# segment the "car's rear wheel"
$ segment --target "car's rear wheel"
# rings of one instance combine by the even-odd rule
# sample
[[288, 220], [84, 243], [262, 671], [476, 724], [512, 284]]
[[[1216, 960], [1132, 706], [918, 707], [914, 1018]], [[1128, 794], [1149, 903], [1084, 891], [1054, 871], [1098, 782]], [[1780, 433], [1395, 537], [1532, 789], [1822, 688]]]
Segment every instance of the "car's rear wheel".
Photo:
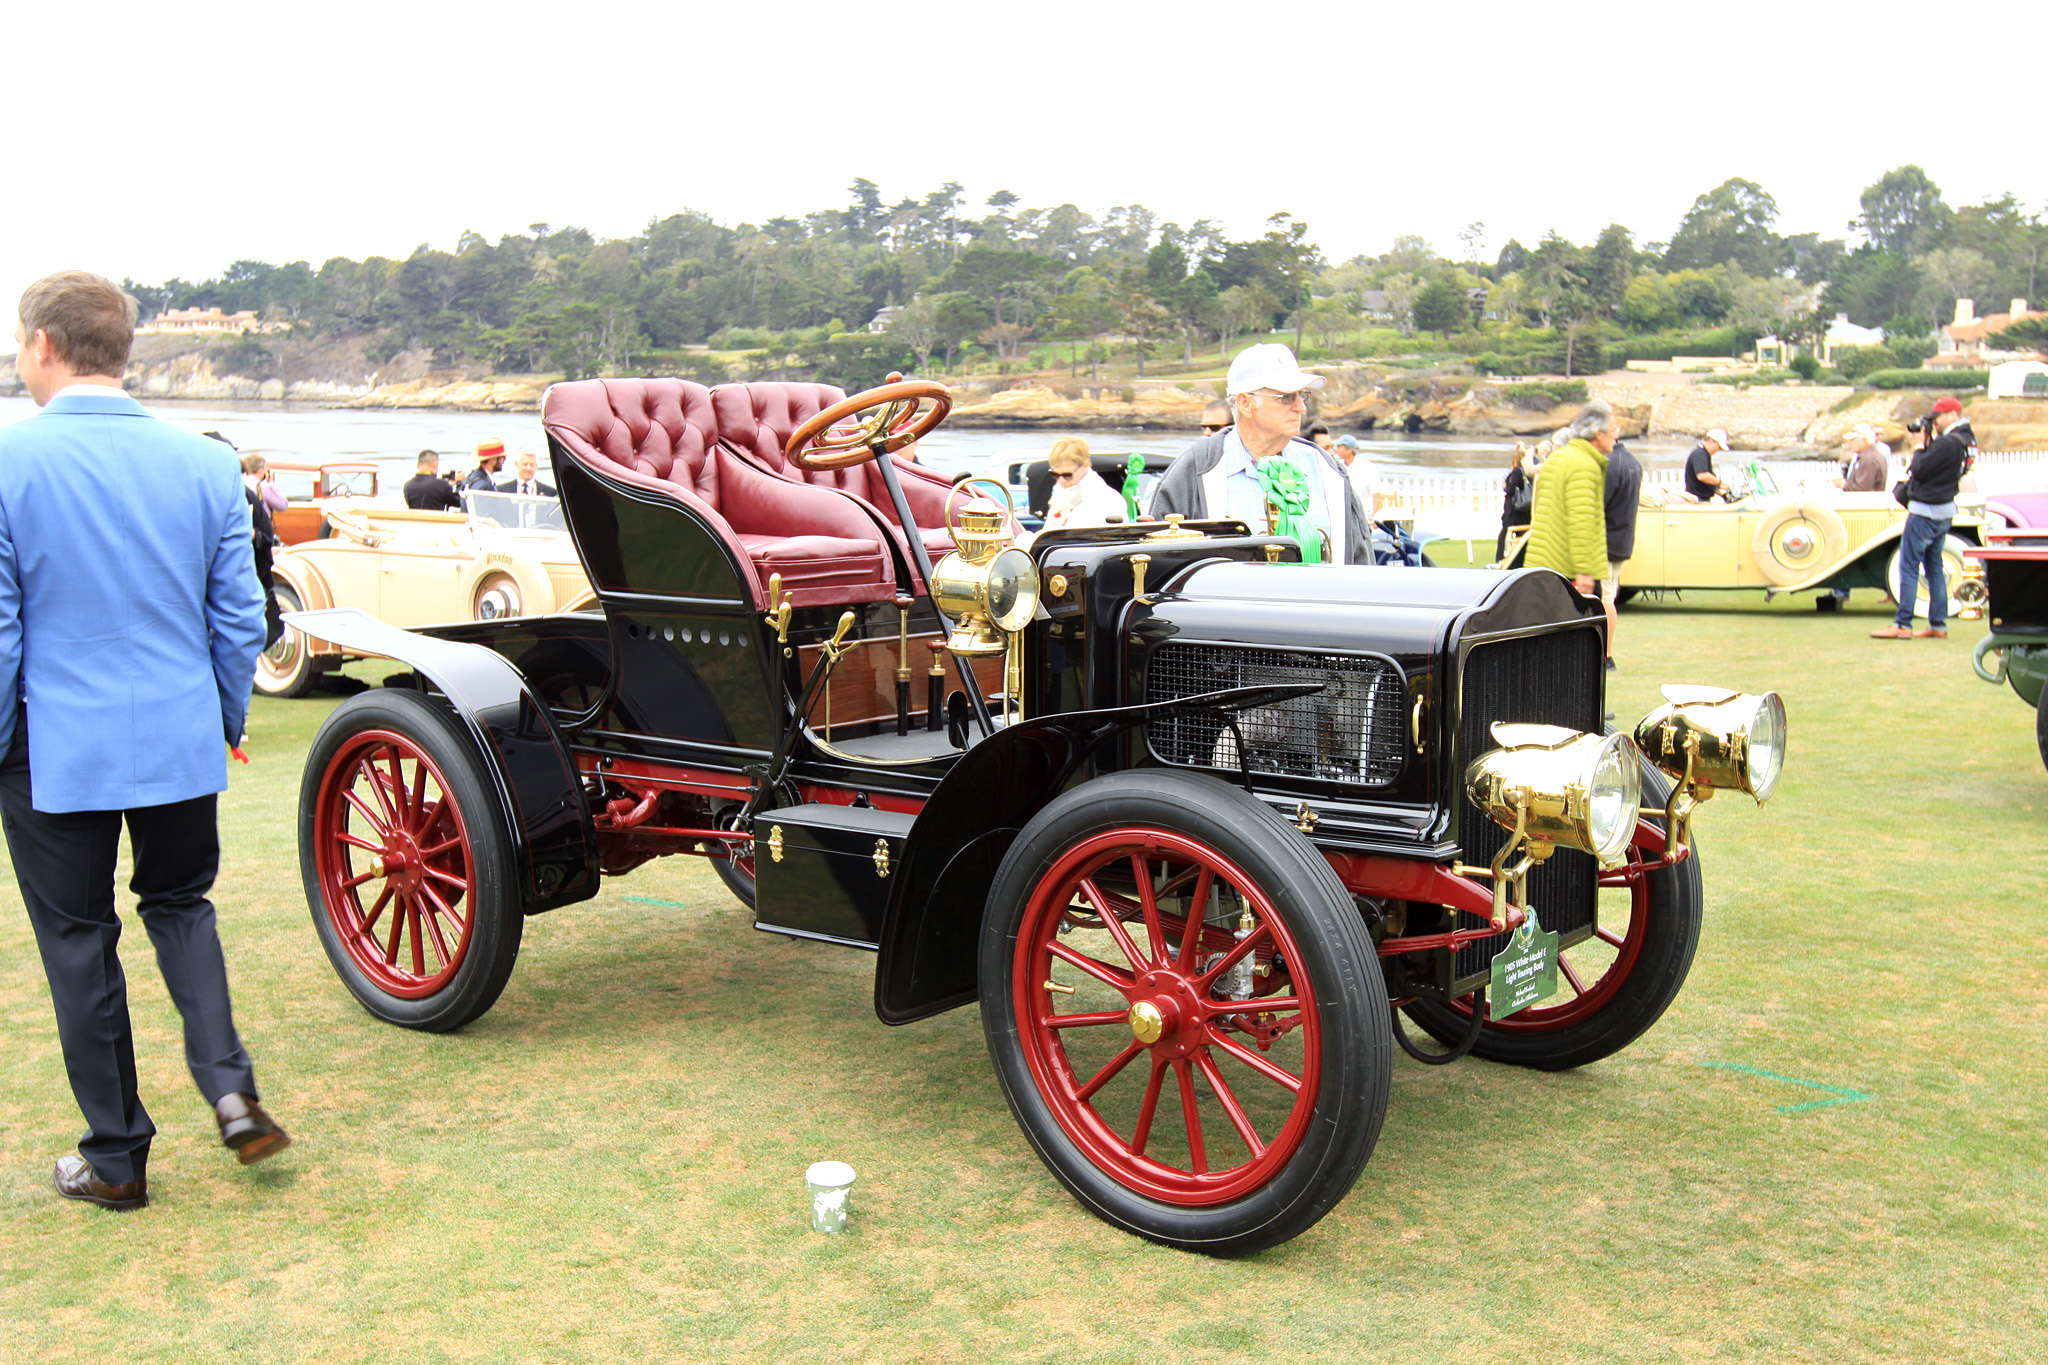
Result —
[[[315, 665], [308, 639], [299, 631], [287, 622], [278, 640], [259, 655], [254, 683], [255, 689], [263, 695], [282, 698], [297, 698], [309, 691], [320, 670]], [[303, 608], [296, 590], [286, 583], [279, 581], [272, 587], [281, 613], [294, 613]]]
[[[754, 910], [756, 902], [755, 862], [751, 843], [731, 846], [730, 857], [711, 859], [713, 869], [723, 883], [747, 909]], [[718, 813], [715, 824], [722, 830], [738, 829], [737, 817], [742, 807], [734, 805]]]
[[[1967, 594], [1959, 599], [1958, 592], [1965, 580], [1967, 542], [1954, 535], [1948, 535], [1941, 548], [1948, 596], [1945, 620], [1958, 616], [1966, 604]], [[1886, 587], [1895, 597], [1899, 586], [1902, 550], [1895, 548], [1887, 562]], [[1929, 615], [1930, 592], [1928, 579], [1924, 571], [1918, 581], [1914, 607], [1916, 615]]]
[[2044, 765], [2048, 767], [2048, 687], [2044, 689], [2037, 703], [2037, 743]]
[[338, 976], [368, 1011], [389, 1022], [427, 1031], [450, 1031], [484, 1014], [500, 995], [517, 959], [523, 925], [509, 838], [490, 793], [482, 759], [442, 704], [399, 688], [364, 693], [339, 706], [320, 730], [308, 755], [299, 813], [302, 874], [315, 928]]
[[1173, 1246], [1222, 1256], [1248, 1253], [1302, 1233], [1346, 1195], [1370, 1154], [1386, 1110], [1392, 1033], [1382, 978], [1360, 916], [1326, 861], [1286, 822], [1234, 787], [1189, 774], [1150, 769], [1097, 779], [1056, 799], [1024, 828], [996, 873], [985, 910], [979, 969], [984, 1026], [998, 1078], [1025, 1134], [1053, 1174], [1090, 1210], [1116, 1226]]
[[[1563, 1070], [1597, 1061], [1625, 1048], [1655, 1024], [1674, 1001], [1690, 971], [1702, 924], [1702, 887], [1697, 846], [1681, 863], [1631, 878], [1603, 876], [1596, 932], [1559, 956], [1559, 992], [1551, 1000], [1483, 1026], [1471, 1054], [1487, 1059], [1547, 1070]], [[1471, 1003], [1419, 1001], [1406, 1007], [1407, 1014], [1439, 1041], [1455, 1046], [1469, 1032]], [[1642, 780], [1644, 812], [1662, 809], [1671, 787], [1661, 772], [1644, 763]], [[1663, 821], [1656, 817], [1647, 822], [1661, 833]], [[1655, 856], [1638, 846], [1633, 857]]]

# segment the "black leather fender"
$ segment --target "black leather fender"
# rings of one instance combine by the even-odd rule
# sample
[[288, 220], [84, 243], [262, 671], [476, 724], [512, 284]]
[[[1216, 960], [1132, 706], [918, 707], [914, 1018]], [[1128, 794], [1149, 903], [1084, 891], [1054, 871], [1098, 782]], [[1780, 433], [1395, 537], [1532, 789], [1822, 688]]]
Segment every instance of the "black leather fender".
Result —
[[1322, 683], [1239, 688], [1152, 704], [1054, 715], [1004, 728], [967, 751], [952, 767], [925, 805], [903, 849], [903, 870], [896, 879], [883, 920], [875, 990], [875, 1009], [883, 1022], [899, 1026], [976, 1000], [976, 950], [986, 899], [997, 867], [1022, 828], [1050, 801], [1093, 774], [1091, 759], [1105, 744], [1146, 721], [1184, 710], [1239, 711], [1320, 691]]
[[291, 613], [284, 619], [309, 637], [330, 642], [353, 654], [390, 658], [413, 668], [443, 695], [470, 733], [500, 803], [504, 825], [513, 840], [524, 912], [531, 915], [590, 898], [599, 890], [598, 848], [591, 816], [575, 763], [551, 714], [512, 664], [492, 649], [393, 627], [354, 608]]

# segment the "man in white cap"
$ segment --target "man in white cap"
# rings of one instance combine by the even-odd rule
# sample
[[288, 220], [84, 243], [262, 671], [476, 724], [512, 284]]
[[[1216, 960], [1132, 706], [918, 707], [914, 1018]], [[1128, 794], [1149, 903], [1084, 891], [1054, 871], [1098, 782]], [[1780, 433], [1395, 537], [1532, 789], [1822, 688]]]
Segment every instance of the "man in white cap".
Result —
[[1236, 422], [1231, 428], [1202, 437], [1181, 454], [1159, 483], [1148, 512], [1155, 519], [1175, 512], [1191, 519], [1232, 518], [1246, 522], [1255, 532], [1285, 535], [1301, 545], [1303, 562], [1372, 564], [1369, 523], [1341, 464], [1300, 436], [1306, 392], [1323, 387], [1324, 378], [1301, 370], [1291, 349], [1273, 342], [1249, 347], [1234, 359], [1225, 384]]
[[1885, 492], [1889, 449], [1877, 440], [1874, 428], [1868, 424], [1858, 424], [1845, 433], [1843, 440], [1845, 476], [1835, 480], [1835, 485], [1845, 491]]
[[1726, 430], [1717, 428], [1709, 431], [1702, 439], [1702, 443], [1689, 453], [1684, 470], [1685, 491], [1697, 501], [1706, 502], [1725, 489], [1724, 480], [1713, 469], [1713, 457], [1729, 448], [1729, 438]]

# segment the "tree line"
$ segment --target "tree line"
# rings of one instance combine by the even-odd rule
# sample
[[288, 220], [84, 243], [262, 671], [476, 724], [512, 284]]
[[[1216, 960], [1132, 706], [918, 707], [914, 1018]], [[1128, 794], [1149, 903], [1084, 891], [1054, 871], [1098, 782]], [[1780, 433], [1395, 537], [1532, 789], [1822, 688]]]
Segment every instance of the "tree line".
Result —
[[[371, 361], [426, 348], [439, 365], [483, 364], [501, 372], [683, 373], [708, 364], [685, 347], [748, 352], [748, 371], [864, 385], [889, 368], [1098, 364], [1229, 353], [1234, 340], [1286, 329], [1304, 351], [1462, 351], [1493, 370], [1585, 372], [1629, 355], [1694, 346], [1738, 350], [1769, 331], [1793, 341], [1816, 337], [1836, 313], [1879, 329], [1911, 364], [1956, 299], [2035, 298], [2048, 224], [2011, 196], [1953, 208], [1921, 167], [1899, 166], [1865, 189], [1844, 238], [1779, 233], [1776, 200], [1757, 183], [1734, 178], [1699, 195], [1667, 242], [1646, 242], [1617, 222], [1582, 246], [1551, 232], [1530, 247], [1512, 239], [1489, 257], [1485, 224], [1468, 224], [1451, 256], [1410, 235], [1383, 253], [1332, 264], [1293, 214], [1273, 213], [1260, 236], [1232, 241], [1207, 219], [1183, 227], [1134, 204], [1091, 215], [1072, 204], [1030, 209], [1005, 190], [972, 207], [958, 182], [888, 205], [873, 181], [855, 179], [843, 206], [732, 227], [693, 210], [654, 221], [632, 238], [599, 239], [583, 229], [538, 223], [494, 241], [465, 231], [449, 251], [424, 243], [403, 260], [334, 258], [319, 266], [238, 260], [214, 280], [124, 283], [150, 313], [190, 306], [248, 309], [292, 324], [294, 338], [368, 336]], [[226, 358], [250, 368], [276, 364], [275, 347], [250, 338]]]

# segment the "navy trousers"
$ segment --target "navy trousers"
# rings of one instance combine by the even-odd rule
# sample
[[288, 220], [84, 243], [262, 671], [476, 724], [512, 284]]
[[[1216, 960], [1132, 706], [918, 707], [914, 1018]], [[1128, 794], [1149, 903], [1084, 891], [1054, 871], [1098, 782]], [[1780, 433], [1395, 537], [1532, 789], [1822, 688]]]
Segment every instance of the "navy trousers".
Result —
[[227, 977], [210, 891], [220, 863], [215, 794], [143, 809], [49, 814], [32, 809], [26, 738], [19, 734], [0, 769], [0, 820], [48, 978], [69, 1082], [89, 1128], [78, 1149], [102, 1180], [120, 1184], [143, 1177], [155, 1128], [138, 1095], [124, 972], [116, 950], [122, 927], [115, 911], [114, 879], [121, 828], [129, 829], [133, 867], [130, 885], [169, 993], [182, 1017], [187, 1067], [209, 1106], [228, 1093], [257, 1095], [252, 1064], [233, 1025]]

